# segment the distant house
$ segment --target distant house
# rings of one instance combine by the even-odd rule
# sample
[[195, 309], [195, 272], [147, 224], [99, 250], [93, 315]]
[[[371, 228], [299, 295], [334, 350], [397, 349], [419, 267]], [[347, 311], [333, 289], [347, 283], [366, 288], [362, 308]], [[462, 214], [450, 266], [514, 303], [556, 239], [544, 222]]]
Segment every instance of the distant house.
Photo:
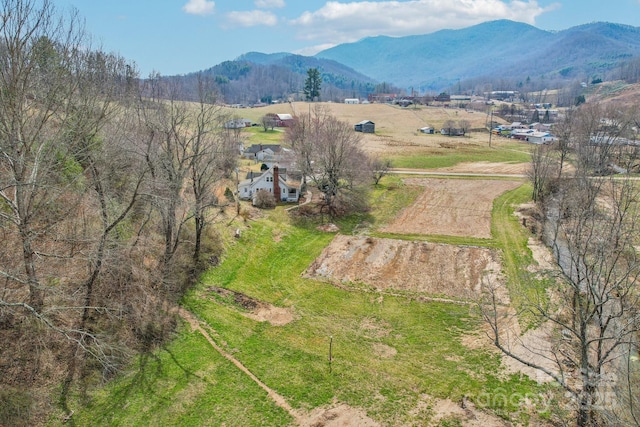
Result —
[[369, 133], [375, 133], [375, 123], [369, 120], [365, 120], [358, 123], [354, 126], [354, 130], [358, 132]]
[[444, 92], [443, 92], [438, 95], [434, 97], [434, 101], [443, 102], [450, 102], [451, 100], [451, 96], [448, 94]]
[[251, 127], [252, 123], [253, 122], [249, 119], [245, 118], [234, 118], [224, 123], [224, 128], [229, 129], [238, 129], [247, 127]]
[[292, 115], [290, 114], [276, 114], [276, 126], [281, 127], [289, 127], [293, 121], [294, 120]]
[[434, 128], [430, 127], [426, 126], [428, 127], [423, 127], [418, 130], [422, 133], [429, 134], [434, 134]]
[[553, 143], [557, 139], [553, 135], [547, 132], [534, 131], [534, 132], [528, 135], [525, 140], [528, 142], [535, 144], [549, 144]]
[[464, 129], [456, 128], [442, 128], [440, 132], [442, 135], [453, 136], [463, 136], [466, 134], [465, 133]]
[[397, 97], [399, 95], [392, 93], [372, 93], [368, 95], [368, 100], [369, 102], [378, 103], [390, 103], [394, 101]]
[[244, 150], [243, 155], [245, 158], [257, 161], [268, 161], [275, 162], [280, 161], [283, 150], [282, 146], [278, 144], [253, 144], [248, 148]]
[[345, 104], [358, 104], [360, 103], [359, 99], [355, 98], [346, 98], [344, 101]]
[[274, 194], [277, 201], [296, 202], [299, 200], [301, 184], [297, 181], [288, 178], [287, 169], [280, 169], [278, 165], [274, 165], [261, 173], [254, 172], [250, 172], [246, 179], [239, 183], [238, 188], [240, 198], [246, 200], [253, 200], [259, 190], [264, 190]]
[[537, 131], [533, 129], [514, 129], [511, 133], [511, 138], [526, 141], [535, 144], [548, 144], [552, 143], [558, 139], [549, 132], [543, 131]]

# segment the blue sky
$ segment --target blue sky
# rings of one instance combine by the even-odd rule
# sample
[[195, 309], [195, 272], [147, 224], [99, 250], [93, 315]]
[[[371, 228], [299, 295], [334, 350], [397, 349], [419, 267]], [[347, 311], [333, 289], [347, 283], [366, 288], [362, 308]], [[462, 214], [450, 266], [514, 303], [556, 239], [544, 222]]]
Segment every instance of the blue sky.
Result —
[[118, 53], [136, 63], [143, 78], [154, 70], [164, 75], [181, 74], [202, 70], [250, 51], [267, 53], [288, 52], [309, 55], [337, 44], [356, 41], [365, 37], [378, 35], [401, 36], [430, 33], [442, 29], [457, 29], [496, 19], [508, 19], [527, 23], [545, 30], [562, 30], [576, 25], [599, 21], [615, 22], [640, 27], [640, 0], [374, 0], [364, 1], [342, 0], [51, 0], [59, 11], [66, 12], [74, 7], [85, 21], [87, 30], [104, 50]]

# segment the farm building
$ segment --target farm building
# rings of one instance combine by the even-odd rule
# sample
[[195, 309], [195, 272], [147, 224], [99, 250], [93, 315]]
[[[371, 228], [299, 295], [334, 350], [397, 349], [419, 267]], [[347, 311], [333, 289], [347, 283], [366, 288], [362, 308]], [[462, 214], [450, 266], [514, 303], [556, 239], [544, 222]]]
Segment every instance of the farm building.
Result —
[[243, 155], [246, 158], [257, 161], [275, 161], [279, 160], [282, 150], [282, 146], [277, 144], [253, 144], [248, 148], [244, 150]]
[[427, 126], [419, 129], [419, 130], [421, 133], [430, 134], [434, 134], [434, 128]]
[[252, 122], [250, 119], [244, 118], [234, 118], [224, 123], [224, 128], [229, 129], [238, 129], [247, 127], [251, 127]]
[[375, 133], [375, 123], [369, 120], [365, 120], [358, 123], [354, 126], [355, 131], [359, 132], [370, 133]]
[[360, 103], [359, 99], [355, 98], [346, 98], [344, 101], [345, 104], [358, 104]]
[[276, 114], [276, 126], [281, 127], [289, 127], [290, 125], [293, 121], [293, 116], [290, 114]]
[[259, 174], [255, 172], [250, 172], [246, 179], [239, 183], [238, 188], [240, 198], [246, 200], [253, 200], [259, 190], [264, 190], [274, 194], [277, 200], [281, 201], [294, 202], [298, 202], [301, 184], [288, 178], [286, 169], [280, 169], [278, 165], [274, 165]]
[[440, 132], [442, 135], [453, 136], [463, 136], [466, 134], [465, 133], [464, 129], [456, 128], [442, 128]]

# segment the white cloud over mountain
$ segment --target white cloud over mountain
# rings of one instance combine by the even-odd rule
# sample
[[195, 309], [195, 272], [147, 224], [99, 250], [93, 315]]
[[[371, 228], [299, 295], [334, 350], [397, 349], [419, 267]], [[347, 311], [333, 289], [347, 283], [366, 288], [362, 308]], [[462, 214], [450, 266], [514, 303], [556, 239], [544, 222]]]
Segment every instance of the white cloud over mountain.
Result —
[[537, 17], [545, 12], [557, 8], [557, 4], [544, 8], [534, 0], [523, 1], [517, 0], [507, 2], [499, 0], [412, 0], [408, 1], [354, 1], [350, 2], [330, 1], [316, 11], [308, 11], [296, 18], [289, 21], [290, 25], [298, 28], [298, 38], [305, 40], [317, 40], [327, 43], [341, 43], [355, 41], [368, 36], [380, 35], [397, 36], [428, 33], [446, 28], [454, 29], [466, 27], [491, 20], [506, 19], [534, 24]]

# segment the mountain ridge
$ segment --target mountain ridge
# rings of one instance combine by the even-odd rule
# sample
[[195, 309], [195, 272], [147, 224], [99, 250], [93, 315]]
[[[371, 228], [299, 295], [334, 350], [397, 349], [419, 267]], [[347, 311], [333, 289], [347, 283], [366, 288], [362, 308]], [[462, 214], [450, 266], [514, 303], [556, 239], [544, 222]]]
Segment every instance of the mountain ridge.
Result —
[[[627, 25], [602, 22], [585, 24], [556, 32], [545, 31], [528, 24], [506, 20], [499, 20], [482, 23], [458, 30], [441, 30], [430, 34], [380, 39], [376, 37], [337, 46], [317, 53], [316, 57], [335, 60], [379, 81], [388, 81], [402, 87], [414, 86], [422, 90], [438, 90], [462, 80], [492, 75], [501, 70], [509, 70], [504, 78], [524, 78], [527, 70], [532, 74], [554, 74], [568, 67], [572, 68], [574, 75], [605, 71], [615, 67], [620, 60], [640, 55], [640, 28]], [[563, 61], [550, 61], [549, 58], [561, 58]], [[385, 52], [376, 54], [376, 48]], [[401, 75], [398, 70], [405, 70]]]
[[[426, 94], [447, 91], [470, 93], [488, 89], [536, 91], [564, 87], [582, 82], [624, 79], [623, 71], [629, 75], [629, 84], [640, 80], [640, 27], [606, 22], [597, 22], [584, 24], [559, 31], [545, 31], [528, 24], [506, 20], [496, 20], [456, 30], [446, 29], [427, 34], [400, 37], [378, 36], [364, 38], [356, 42], [342, 44], [320, 52], [311, 57], [284, 52], [272, 53], [248, 52], [231, 61], [226, 61], [202, 72], [213, 77], [219, 84], [220, 92], [229, 103], [268, 102], [273, 99], [286, 99], [292, 94], [300, 94], [308, 68], [319, 68], [323, 81], [322, 99], [335, 101], [347, 97], [366, 98], [368, 94], [377, 91], [388, 91]], [[183, 77], [193, 79], [194, 73]]]

